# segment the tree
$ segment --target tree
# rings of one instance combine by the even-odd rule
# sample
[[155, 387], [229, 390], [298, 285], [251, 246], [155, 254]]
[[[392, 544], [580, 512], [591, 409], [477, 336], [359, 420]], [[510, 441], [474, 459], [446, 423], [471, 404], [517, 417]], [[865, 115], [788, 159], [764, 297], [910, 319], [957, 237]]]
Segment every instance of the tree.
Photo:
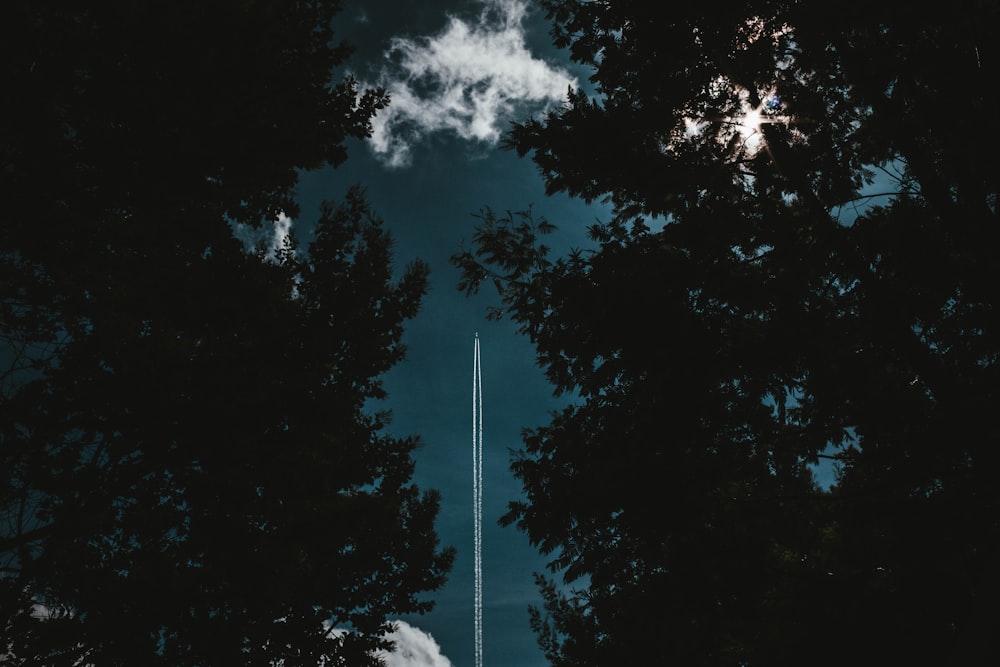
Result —
[[[416, 312], [426, 285], [426, 265], [416, 261], [394, 277], [390, 239], [359, 188], [323, 210], [308, 250], [291, 239], [271, 250], [266, 239], [282, 214], [293, 216], [297, 172], [344, 160], [346, 138], [367, 135], [372, 114], [387, 101], [382, 91], [358, 91], [354, 81], [330, 82], [331, 71], [347, 57], [348, 47], [333, 45], [330, 24], [338, 2], [106, 3], [71, 9], [56, 3], [13, 2], [3, 8], [3, 81], [13, 103], [0, 138], [4, 207], [2, 241], [0, 452], [0, 653], [11, 664], [102, 665], [374, 664], [390, 615], [427, 611], [432, 605], [421, 595], [442, 585], [453, 551], [439, 548], [434, 526], [439, 498], [412, 485], [414, 438], [392, 438], [383, 432], [388, 415], [370, 412], [367, 402], [384, 396], [379, 377], [403, 357], [402, 326]], [[233, 229], [258, 229], [261, 247], [248, 251]]]
[[[486, 209], [472, 248], [455, 254], [466, 291], [494, 279], [504, 308], [532, 340], [555, 388], [579, 399], [527, 436], [512, 466], [527, 495], [503, 519], [522, 528], [575, 589], [541, 580], [546, 610], [532, 613], [542, 646], [553, 665], [660, 664], [758, 665], [892, 661], [922, 664], [982, 664], [996, 658], [989, 638], [997, 624], [998, 496], [991, 478], [1000, 434], [990, 415], [998, 395], [997, 264], [997, 138], [976, 120], [996, 116], [996, 55], [988, 37], [998, 25], [997, 3], [964, 3], [921, 19], [889, 9], [762, 2], [676, 7], [665, 18], [658, 8], [633, 1], [545, 1], [555, 43], [593, 71], [594, 98], [575, 90], [564, 108], [513, 127], [508, 147], [535, 160], [549, 191], [612, 202], [615, 219], [591, 229], [594, 248], [554, 258], [541, 241], [551, 225], [528, 211], [501, 216]], [[837, 471], [832, 483], [818, 476], [825, 468]]]

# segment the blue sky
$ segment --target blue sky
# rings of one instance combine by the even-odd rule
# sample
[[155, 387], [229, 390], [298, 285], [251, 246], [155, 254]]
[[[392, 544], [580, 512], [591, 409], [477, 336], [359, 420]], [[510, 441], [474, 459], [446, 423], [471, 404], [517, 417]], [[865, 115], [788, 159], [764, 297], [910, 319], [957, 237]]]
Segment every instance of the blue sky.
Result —
[[407, 327], [408, 358], [385, 378], [394, 435], [418, 434], [424, 443], [417, 453], [416, 483], [444, 494], [438, 525], [442, 542], [459, 550], [448, 585], [436, 593], [437, 609], [424, 617], [409, 618], [400, 638], [401, 654], [390, 658], [389, 667], [472, 666], [474, 647], [472, 533], [471, 387], [474, 334], [480, 332], [484, 405], [484, 661], [492, 667], [539, 667], [546, 664], [528, 625], [527, 606], [540, 602], [531, 575], [546, 563], [516, 528], [499, 528], [496, 521], [521, 490], [509, 471], [510, 450], [520, 447], [520, 429], [540, 425], [567, 400], [554, 398], [528, 342], [509, 321], [486, 322], [485, 310], [494, 300], [488, 291], [471, 300], [456, 290], [459, 275], [447, 259], [472, 237], [478, 211], [487, 205], [497, 210], [532, 208], [561, 228], [551, 240], [564, 249], [586, 245], [585, 227], [599, 219], [608, 220], [608, 209], [560, 197], [547, 197], [532, 161], [498, 149], [498, 141], [513, 120], [521, 120], [562, 102], [569, 83], [584, 81], [587, 75], [550, 47], [544, 17], [521, 0], [443, 0], [415, 3], [381, 0], [374, 2], [347, 2], [336, 26], [341, 37], [358, 47], [348, 66], [360, 80], [387, 87], [396, 102], [376, 119], [376, 134], [370, 142], [352, 144], [350, 157], [343, 166], [304, 175], [299, 192], [303, 211], [295, 226], [304, 243], [322, 198], [336, 200], [354, 183], [365, 185], [372, 205], [394, 237], [397, 267], [419, 257], [431, 265], [431, 284], [421, 312]]

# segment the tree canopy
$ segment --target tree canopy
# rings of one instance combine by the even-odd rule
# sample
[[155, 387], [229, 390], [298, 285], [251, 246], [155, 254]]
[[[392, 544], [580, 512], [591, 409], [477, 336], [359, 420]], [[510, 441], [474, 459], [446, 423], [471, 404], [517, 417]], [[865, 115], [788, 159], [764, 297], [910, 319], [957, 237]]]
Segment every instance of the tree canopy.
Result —
[[555, 43], [592, 70], [591, 91], [573, 90], [564, 108], [514, 126], [507, 146], [535, 160], [549, 191], [613, 203], [614, 219], [590, 228], [594, 247], [554, 258], [542, 241], [551, 224], [529, 211], [501, 215], [486, 209], [472, 247], [454, 255], [467, 291], [494, 280], [505, 312], [529, 335], [555, 389], [576, 397], [546, 425], [528, 431], [512, 465], [527, 498], [512, 503], [504, 521], [521, 527], [569, 583], [539, 578], [546, 609], [533, 611], [532, 623], [552, 665], [666, 664], [709, 665], [844, 664], [858, 661], [921, 664], [984, 664], [996, 659], [1000, 500], [994, 478], [1000, 434], [992, 413], [1000, 396], [997, 239], [998, 138], [987, 126], [997, 108], [996, 2], [957, 3], [926, 14], [860, 3], [822, 7], [812, 3], [750, 2], [662, 7], [623, 0], [544, 0]]
[[[372, 412], [367, 402], [385, 396], [379, 377], [403, 357], [402, 325], [415, 314], [426, 286], [427, 266], [418, 261], [394, 271], [390, 240], [359, 187], [323, 209], [309, 247], [299, 247], [293, 236], [270, 248], [275, 221], [298, 213], [294, 198], [299, 171], [343, 162], [346, 138], [365, 136], [385, 94], [332, 78], [350, 50], [334, 42], [331, 24], [339, 2], [99, 2], [83, 6], [14, 0], [0, 9], [0, 61], [7, 111], [0, 135], [0, 182], [4, 203], [0, 243], [0, 659], [15, 665], [110, 665], [373, 664], [391, 615], [426, 611], [452, 562], [452, 550], [440, 548], [434, 526], [439, 498], [412, 485], [414, 438], [393, 438], [383, 432], [388, 415]], [[255, 250], [237, 239], [233, 229], [249, 230], [262, 240]]]

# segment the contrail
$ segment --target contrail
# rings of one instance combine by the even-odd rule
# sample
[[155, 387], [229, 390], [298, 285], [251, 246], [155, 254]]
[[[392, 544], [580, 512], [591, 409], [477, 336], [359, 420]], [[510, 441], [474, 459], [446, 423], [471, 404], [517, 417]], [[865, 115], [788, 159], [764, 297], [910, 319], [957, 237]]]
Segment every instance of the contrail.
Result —
[[476, 332], [474, 350], [473, 395], [472, 401], [473, 417], [472, 438], [474, 538], [474, 612], [475, 634], [475, 667], [483, 667], [483, 583], [482, 560], [482, 521], [483, 499], [483, 437], [482, 414], [482, 388], [479, 338]]

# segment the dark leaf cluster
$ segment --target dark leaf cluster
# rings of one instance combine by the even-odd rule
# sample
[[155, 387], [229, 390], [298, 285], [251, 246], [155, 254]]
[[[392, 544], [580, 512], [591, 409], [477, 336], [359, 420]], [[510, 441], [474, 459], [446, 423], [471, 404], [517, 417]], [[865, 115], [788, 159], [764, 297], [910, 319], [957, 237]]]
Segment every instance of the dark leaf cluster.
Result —
[[394, 277], [390, 239], [359, 187], [323, 209], [311, 245], [299, 248], [293, 235], [273, 250], [266, 240], [256, 251], [235, 238], [234, 227], [268, 236], [280, 214], [295, 216], [298, 171], [342, 162], [347, 138], [364, 136], [385, 95], [330, 79], [350, 50], [333, 42], [331, 23], [339, 2], [101, 2], [82, 5], [14, 0], [0, 8], [0, 76], [5, 92], [5, 121], [0, 135], [0, 400], [0, 661], [17, 665], [373, 665], [392, 616], [429, 610], [424, 594], [442, 585], [453, 554], [439, 546], [434, 526], [439, 497], [412, 484], [414, 438], [392, 438], [383, 431], [388, 416], [370, 411], [369, 401], [384, 397], [379, 377], [403, 357], [402, 326], [415, 314], [426, 287], [427, 266], [417, 261]]
[[559, 258], [546, 251], [530, 213], [485, 217], [474, 247], [454, 256], [469, 289], [493, 278], [505, 310], [531, 339], [553, 385], [577, 399], [543, 426], [527, 431], [512, 466], [525, 491], [503, 520], [524, 530], [569, 584], [539, 579], [546, 609], [532, 611], [532, 624], [552, 665], [672, 664], [695, 665], [989, 664], [998, 658], [992, 636], [999, 625], [1000, 499], [994, 479], [1000, 442], [994, 411], [1000, 396], [1000, 297], [997, 136], [989, 127], [996, 105], [998, 3], [957, 3], [930, 16], [857, 2], [827, 8], [804, 2], [728, 2], [670, 8], [626, 0], [546, 0], [554, 41], [592, 71], [593, 96], [573, 90], [565, 107], [514, 127], [508, 145], [536, 162], [549, 191], [613, 203], [615, 218], [591, 230], [592, 248]]

